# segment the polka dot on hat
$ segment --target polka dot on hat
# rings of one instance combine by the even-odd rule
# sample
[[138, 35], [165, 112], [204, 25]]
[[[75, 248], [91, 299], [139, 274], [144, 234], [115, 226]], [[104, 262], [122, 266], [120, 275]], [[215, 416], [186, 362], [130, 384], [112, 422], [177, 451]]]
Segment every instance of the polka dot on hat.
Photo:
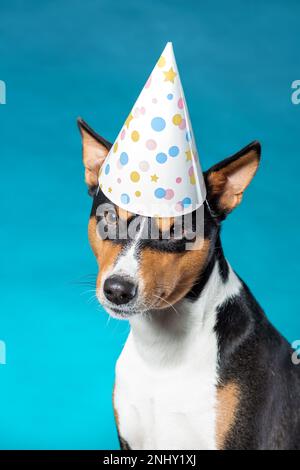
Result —
[[178, 156], [179, 152], [179, 150], [178, 146], [172, 146], [169, 148], [169, 152], [168, 152], [171, 157], [175, 157]]
[[135, 183], [137, 183], [140, 179], [140, 175], [137, 171], [133, 171], [132, 173], [131, 171], [130, 177], [131, 181]]
[[139, 164], [139, 169], [144, 172], [147, 172], [149, 170], [150, 166], [148, 162], [149, 161], [143, 160], [145, 161], [141, 161]]
[[129, 204], [130, 200], [130, 198], [128, 194], [126, 193], [122, 193], [121, 196], [121, 202], [124, 204]]
[[148, 139], [145, 144], [147, 149], [150, 150], [155, 150], [157, 146], [157, 144], [155, 140], [153, 139]]
[[157, 188], [154, 192], [156, 198], [161, 199], [165, 197], [166, 191], [162, 188]]
[[177, 126], [179, 126], [182, 120], [182, 118], [180, 114], [175, 114], [172, 119], [173, 124]]
[[154, 131], [159, 132], [163, 131], [165, 129], [166, 125], [166, 121], [161, 117], [154, 117], [151, 121], [151, 126]]
[[127, 165], [127, 164], [129, 160], [128, 154], [126, 152], [122, 152], [120, 156], [120, 162], [122, 166]]
[[167, 157], [168, 158], [166, 154], [161, 152], [156, 155], [156, 160], [158, 163], [163, 164], [167, 161]]
[[137, 142], [138, 141], [140, 136], [139, 137], [139, 132], [135, 130], [131, 133], [131, 138], [133, 142]]

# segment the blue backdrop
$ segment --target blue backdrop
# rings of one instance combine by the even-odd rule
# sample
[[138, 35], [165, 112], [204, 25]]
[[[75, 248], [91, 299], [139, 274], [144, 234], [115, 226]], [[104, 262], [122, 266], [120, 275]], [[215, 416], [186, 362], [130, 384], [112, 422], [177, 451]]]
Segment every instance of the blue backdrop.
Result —
[[105, 139], [114, 139], [154, 64], [168, 40], [173, 42], [203, 166], [207, 168], [255, 139], [260, 139], [263, 149], [261, 169], [245, 195], [243, 203], [225, 223], [223, 237], [226, 253], [232, 265], [248, 284], [273, 322], [291, 341], [300, 338], [299, 293], [299, 257], [296, 238], [299, 230], [299, 137], [300, 107], [291, 103], [291, 82], [299, 78], [299, 1], [272, 0], [245, 2], [234, 0], [212, 2], [171, 0], [138, 1], [84, 0], [39, 1], [3, 0], [0, 5], [0, 78], [7, 84], [7, 105], [0, 105], [1, 171], [0, 176], [1, 226], [1, 256], [0, 339], [6, 342], [8, 364], [0, 366], [0, 448], [100, 449], [118, 447], [111, 404], [114, 365], [128, 333], [128, 323], [112, 321], [91, 297], [90, 286], [79, 284], [87, 274], [96, 273], [96, 263], [88, 245], [86, 230], [91, 201], [84, 186], [80, 139], [76, 126], [76, 117], [81, 114]]

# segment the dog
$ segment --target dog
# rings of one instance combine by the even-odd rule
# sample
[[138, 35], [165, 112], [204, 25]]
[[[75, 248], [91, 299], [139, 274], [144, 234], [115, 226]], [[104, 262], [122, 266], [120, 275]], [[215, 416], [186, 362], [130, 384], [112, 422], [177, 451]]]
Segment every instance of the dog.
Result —
[[[100, 238], [96, 226], [103, 218], [109, 230], [136, 219], [136, 214], [131, 214], [114, 205], [112, 211], [98, 215], [97, 208], [109, 201], [99, 188], [97, 175], [112, 145], [90, 128], [83, 120], [79, 118], [78, 123], [82, 138], [86, 185], [93, 200], [88, 230], [90, 243], [99, 266], [96, 287], [97, 299], [111, 316], [129, 320], [131, 329], [125, 345], [117, 362], [113, 403], [121, 449], [145, 449], [149, 450], [196, 449], [216, 450], [243, 449], [300, 449], [300, 367], [293, 364], [292, 357], [293, 351], [289, 344], [272, 325], [246, 285], [233, 270], [224, 256], [220, 238], [221, 224], [230, 212], [241, 202], [243, 194], [256, 172], [260, 163], [261, 145], [255, 141], [237, 153], [217, 164], [204, 173], [207, 195], [203, 208], [204, 218], [204, 231], [200, 249], [185, 250], [181, 240], [170, 239], [144, 239], [139, 230], [134, 239]], [[155, 223], [162, 232], [166, 226], [172, 229], [173, 219], [156, 219]], [[142, 217], [143, 224], [149, 224], [149, 218]]]

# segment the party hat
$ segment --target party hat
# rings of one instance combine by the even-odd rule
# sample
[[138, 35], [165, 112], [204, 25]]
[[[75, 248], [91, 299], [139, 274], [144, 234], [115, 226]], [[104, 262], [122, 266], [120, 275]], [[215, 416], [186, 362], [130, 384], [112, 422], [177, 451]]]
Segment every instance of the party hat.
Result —
[[102, 191], [113, 203], [130, 212], [150, 217], [174, 217], [189, 213], [193, 211], [203, 204], [206, 196], [206, 190], [184, 94], [173, 51], [172, 43], [168, 42], [166, 46], [126, 120], [100, 171], [99, 178], [99, 184]]

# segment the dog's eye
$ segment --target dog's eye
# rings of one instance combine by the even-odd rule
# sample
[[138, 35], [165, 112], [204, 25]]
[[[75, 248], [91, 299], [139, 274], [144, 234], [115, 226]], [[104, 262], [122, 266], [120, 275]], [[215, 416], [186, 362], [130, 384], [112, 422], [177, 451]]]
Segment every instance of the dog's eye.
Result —
[[118, 219], [117, 214], [115, 212], [111, 211], [107, 211], [104, 215], [105, 219], [107, 223], [107, 224], [111, 225], [115, 225], [117, 223]]

